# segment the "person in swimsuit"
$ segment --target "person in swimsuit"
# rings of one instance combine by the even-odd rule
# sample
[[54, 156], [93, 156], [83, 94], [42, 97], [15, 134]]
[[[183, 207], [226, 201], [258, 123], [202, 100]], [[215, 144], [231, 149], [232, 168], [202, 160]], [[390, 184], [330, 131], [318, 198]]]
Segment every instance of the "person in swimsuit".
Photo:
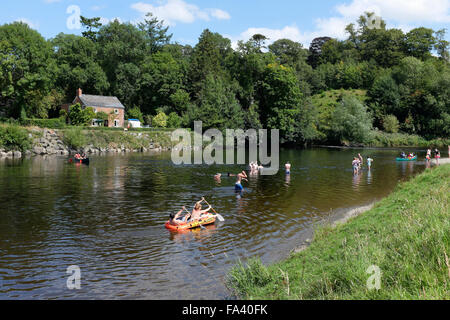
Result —
[[206, 214], [210, 211], [212, 207], [210, 205], [207, 209], [203, 210], [202, 211], [202, 207], [201, 203], [206, 199], [202, 198], [202, 200], [196, 203], [192, 212], [190, 216], [190, 222], [197, 220], [200, 220], [202, 217], [202, 215]]
[[430, 148], [428, 150], [427, 148], [426, 160], [429, 161], [431, 160], [431, 156], [432, 152]]
[[367, 159], [367, 164], [369, 171], [371, 167], [371, 163], [373, 162], [373, 159], [369, 157]]
[[286, 172], [286, 174], [290, 174], [291, 169], [291, 165], [288, 161], [285, 166]]
[[238, 191], [243, 191], [244, 189], [242, 185], [242, 180], [244, 180], [248, 182], [247, 177], [247, 175], [245, 171], [240, 172], [242, 173], [237, 174], [237, 180], [235, 186], [235, 190]]
[[439, 165], [440, 153], [440, 152], [436, 147], [434, 152], [435, 154], [436, 164]]
[[358, 174], [359, 170], [359, 159], [355, 157], [354, 158], [352, 162], [353, 172], [355, 175]]
[[182, 218], [180, 218], [185, 209], [184, 205], [181, 210], [176, 214], [171, 213], [169, 217], [169, 223], [175, 226], [177, 226], [185, 223], [185, 218], [187, 218], [188, 217]]

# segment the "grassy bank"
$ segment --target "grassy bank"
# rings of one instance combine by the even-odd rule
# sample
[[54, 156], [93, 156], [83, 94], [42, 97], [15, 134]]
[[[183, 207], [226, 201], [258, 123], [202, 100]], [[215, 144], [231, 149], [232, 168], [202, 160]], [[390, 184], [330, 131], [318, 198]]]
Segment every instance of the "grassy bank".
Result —
[[[311, 246], [303, 251], [291, 255], [288, 259], [267, 267], [257, 259], [250, 260], [245, 265], [241, 263], [232, 269], [228, 277], [228, 284], [240, 298], [251, 299], [450, 299], [450, 210], [449, 206], [450, 174], [450, 165], [442, 165], [431, 170], [428, 169], [408, 182], [400, 184], [392, 194], [376, 204], [374, 208], [342, 225], [333, 228], [323, 227], [317, 231]], [[371, 265], [377, 265], [381, 271], [380, 289], [369, 290], [366, 284], [372, 274], [366, 272]]]
[[172, 146], [171, 137], [171, 131], [128, 131], [126, 132], [122, 130], [103, 130], [74, 127], [62, 130], [64, 143], [69, 146], [75, 149], [78, 149], [82, 147], [91, 146], [98, 148], [119, 148], [123, 147], [129, 149], [133, 149], [148, 148], [151, 143], [156, 147], [168, 148]]

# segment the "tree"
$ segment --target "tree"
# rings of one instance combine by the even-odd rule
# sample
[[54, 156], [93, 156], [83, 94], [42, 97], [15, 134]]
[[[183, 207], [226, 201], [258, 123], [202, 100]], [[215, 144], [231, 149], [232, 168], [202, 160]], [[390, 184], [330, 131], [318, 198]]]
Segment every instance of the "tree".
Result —
[[160, 112], [153, 118], [152, 123], [152, 125], [155, 127], [162, 128], [166, 128], [167, 126], [168, 117], [164, 112]]
[[83, 37], [95, 42], [97, 37], [98, 31], [98, 29], [103, 25], [100, 22], [101, 18], [100, 17], [88, 18], [81, 16], [80, 17], [80, 21], [83, 28], [87, 29], [86, 31], [82, 32]]
[[399, 122], [395, 115], [385, 115], [383, 119], [383, 123], [384, 131], [390, 133], [397, 133], [399, 129]]
[[137, 119], [142, 123], [144, 123], [144, 118], [143, 114], [140, 109], [140, 108], [135, 106], [127, 111], [127, 118], [130, 119]]
[[431, 57], [431, 51], [436, 44], [436, 38], [433, 36], [434, 32], [433, 30], [428, 28], [421, 27], [413, 29], [406, 34], [406, 42], [405, 40], [407, 54], [422, 60], [424, 60]]
[[97, 94], [101, 95], [106, 93], [110, 86], [106, 75], [102, 68], [97, 61], [98, 53], [97, 44], [91, 40], [87, 38], [69, 34], [64, 34], [60, 33], [55, 38], [50, 41], [54, 49], [56, 61], [59, 66], [55, 77], [56, 85], [66, 92], [65, 96], [67, 100], [71, 101], [77, 89], [81, 87], [91, 94]]
[[329, 37], [318, 37], [314, 39], [313, 39], [310, 45], [308, 63], [314, 68], [316, 68], [319, 64], [320, 58], [322, 54], [322, 47], [329, 41], [333, 39]]
[[367, 112], [367, 108], [360, 100], [355, 97], [350, 96], [346, 96], [338, 105], [333, 114], [332, 119], [332, 130], [337, 138], [341, 141], [357, 142], [362, 143], [366, 142], [369, 140], [372, 128], [372, 119], [370, 113]]
[[158, 51], [165, 45], [169, 43], [173, 35], [167, 33], [169, 27], [164, 27], [164, 21], [160, 21], [149, 12], [144, 20], [144, 22], [138, 23], [138, 28], [146, 34], [147, 45], [149, 49], [150, 55]]
[[0, 106], [6, 111], [8, 115], [13, 117], [18, 118], [22, 109], [24, 109], [28, 117], [46, 117], [48, 110], [51, 106], [47, 104], [43, 105], [43, 108], [31, 109], [32, 102], [38, 100], [37, 97], [43, 97], [49, 95], [51, 90], [54, 86], [54, 80], [57, 66], [53, 57], [53, 52], [51, 46], [37, 31], [33, 30], [26, 24], [19, 22], [0, 26], [0, 81], [1, 87]]
[[449, 53], [450, 42], [446, 40], [445, 39], [446, 29], [441, 29], [435, 32], [435, 43], [434, 48], [437, 52], [437, 53], [440, 58], [441, 59], [445, 61], [450, 62], [450, 51]]
[[206, 78], [203, 82], [196, 103], [188, 105], [185, 115], [185, 122], [188, 126], [193, 127], [193, 121], [202, 121], [204, 129], [215, 128], [220, 130], [229, 129], [244, 128], [244, 113], [235, 95], [235, 88], [223, 78], [210, 74]]
[[91, 124], [92, 120], [96, 118], [96, 114], [93, 109], [94, 108], [88, 107], [83, 109], [80, 104], [76, 104], [71, 106], [69, 110], [69, 116], [70, 124], [74, 125], [75, 126], [87, 126]]

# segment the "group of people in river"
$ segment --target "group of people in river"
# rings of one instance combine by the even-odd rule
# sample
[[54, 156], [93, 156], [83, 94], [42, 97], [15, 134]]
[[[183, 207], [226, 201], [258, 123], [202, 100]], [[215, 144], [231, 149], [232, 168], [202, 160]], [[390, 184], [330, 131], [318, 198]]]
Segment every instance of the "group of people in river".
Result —
[[[439, 161], [440, 157], [441, 157], [440, 152], [436, 147], [434, 150], [434, 156], [436, 160], [436, 164], [439, 165]], [[429, 148], [427, 149], [426, 160], [427, 162], [431, 161], [432, 152], [431, 148]], [[450, 145], [449, 147], [449, 157], [450, 155]]]
[[[353, 158], [352, 164], [353, 172], [356, 176], [361, 171], [364, 160], [361, 154], [359, 153], [358, 152], [358, 156]], [[366, 160], [367, 166], [370, 171], [372, 164], [373, 160], [374, 161], [369, 155]]]
[[[175, 214], [171, 213], [169, 217], [169, 223], [176, 226], [181, 225], [192, 222], [202, 219], [204, 215], [208, 214], [212, 207], [210, 206], [206, 209], [202, 210], [202, 206], [201, 203], [206, 200], [203, 197], [202, 200], [196, 203], [191, 214], [184, 206], [179, 212]], [[242, 181], [248, 181], [248, 176], [245, 170], [244, 170], [236, 174], [227, 173], [227, 177], [236, 177], [235, 190], [237, 192], [243, 192], [244, 188], [243, 189]], [[265, 168], [261, 165], [258, 165], [258, 161], [249, 163], [250, 175], [258, 174]], [[285, 165], [285, 171], [286, 175], [290, 175], [291, 171], [291, 165], [288, 161]], [[214, 175], [214, 179], [219, 182], [220, 182], [222, 176], [221, 172]], [[185, 210], [187, 214], [183, 216]]]

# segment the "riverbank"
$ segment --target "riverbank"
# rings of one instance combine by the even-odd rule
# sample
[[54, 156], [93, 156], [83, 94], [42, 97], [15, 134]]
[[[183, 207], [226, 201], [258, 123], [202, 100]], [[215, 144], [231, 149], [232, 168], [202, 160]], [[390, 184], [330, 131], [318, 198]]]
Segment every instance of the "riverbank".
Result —
[[63, 155], [67, 156], [78, 152], [82, 152], [88, 154], [113, 153], [134, 152], [159, 151], [169, 150], [172, 148], [171, 135], [171, 131], [134, 131], [112, 130], [97, 130], [90, 128], [47, 129], [36, 127], [2, 126], [2, 134], [0, 134], [0, 158], [21, 158], [26, 156], [43, 155]]
[[[449, 206], [450, 166], [442, 164], [449, 159], [441, 159], [441, 165], [427, 170], [410, 181], [400, 184], [392, 194], [374, 205], [372, 209], [335, 226], [322, 227], [317, 230], [309, 247], [305, 246], [292, 253], [289, 258], [269, 266], [264, 266], [259, 259], [250, 259], [246, 265], [240, 264], [232, 269], [228, 277], [228, 284], [238, 297], [246, 299], [422, 299], [450, 299], [450, 210]], [[379, 290], [368, 287], [366, 283], [372, 284], [373, 274], [371, 270], [381, 270]]]

